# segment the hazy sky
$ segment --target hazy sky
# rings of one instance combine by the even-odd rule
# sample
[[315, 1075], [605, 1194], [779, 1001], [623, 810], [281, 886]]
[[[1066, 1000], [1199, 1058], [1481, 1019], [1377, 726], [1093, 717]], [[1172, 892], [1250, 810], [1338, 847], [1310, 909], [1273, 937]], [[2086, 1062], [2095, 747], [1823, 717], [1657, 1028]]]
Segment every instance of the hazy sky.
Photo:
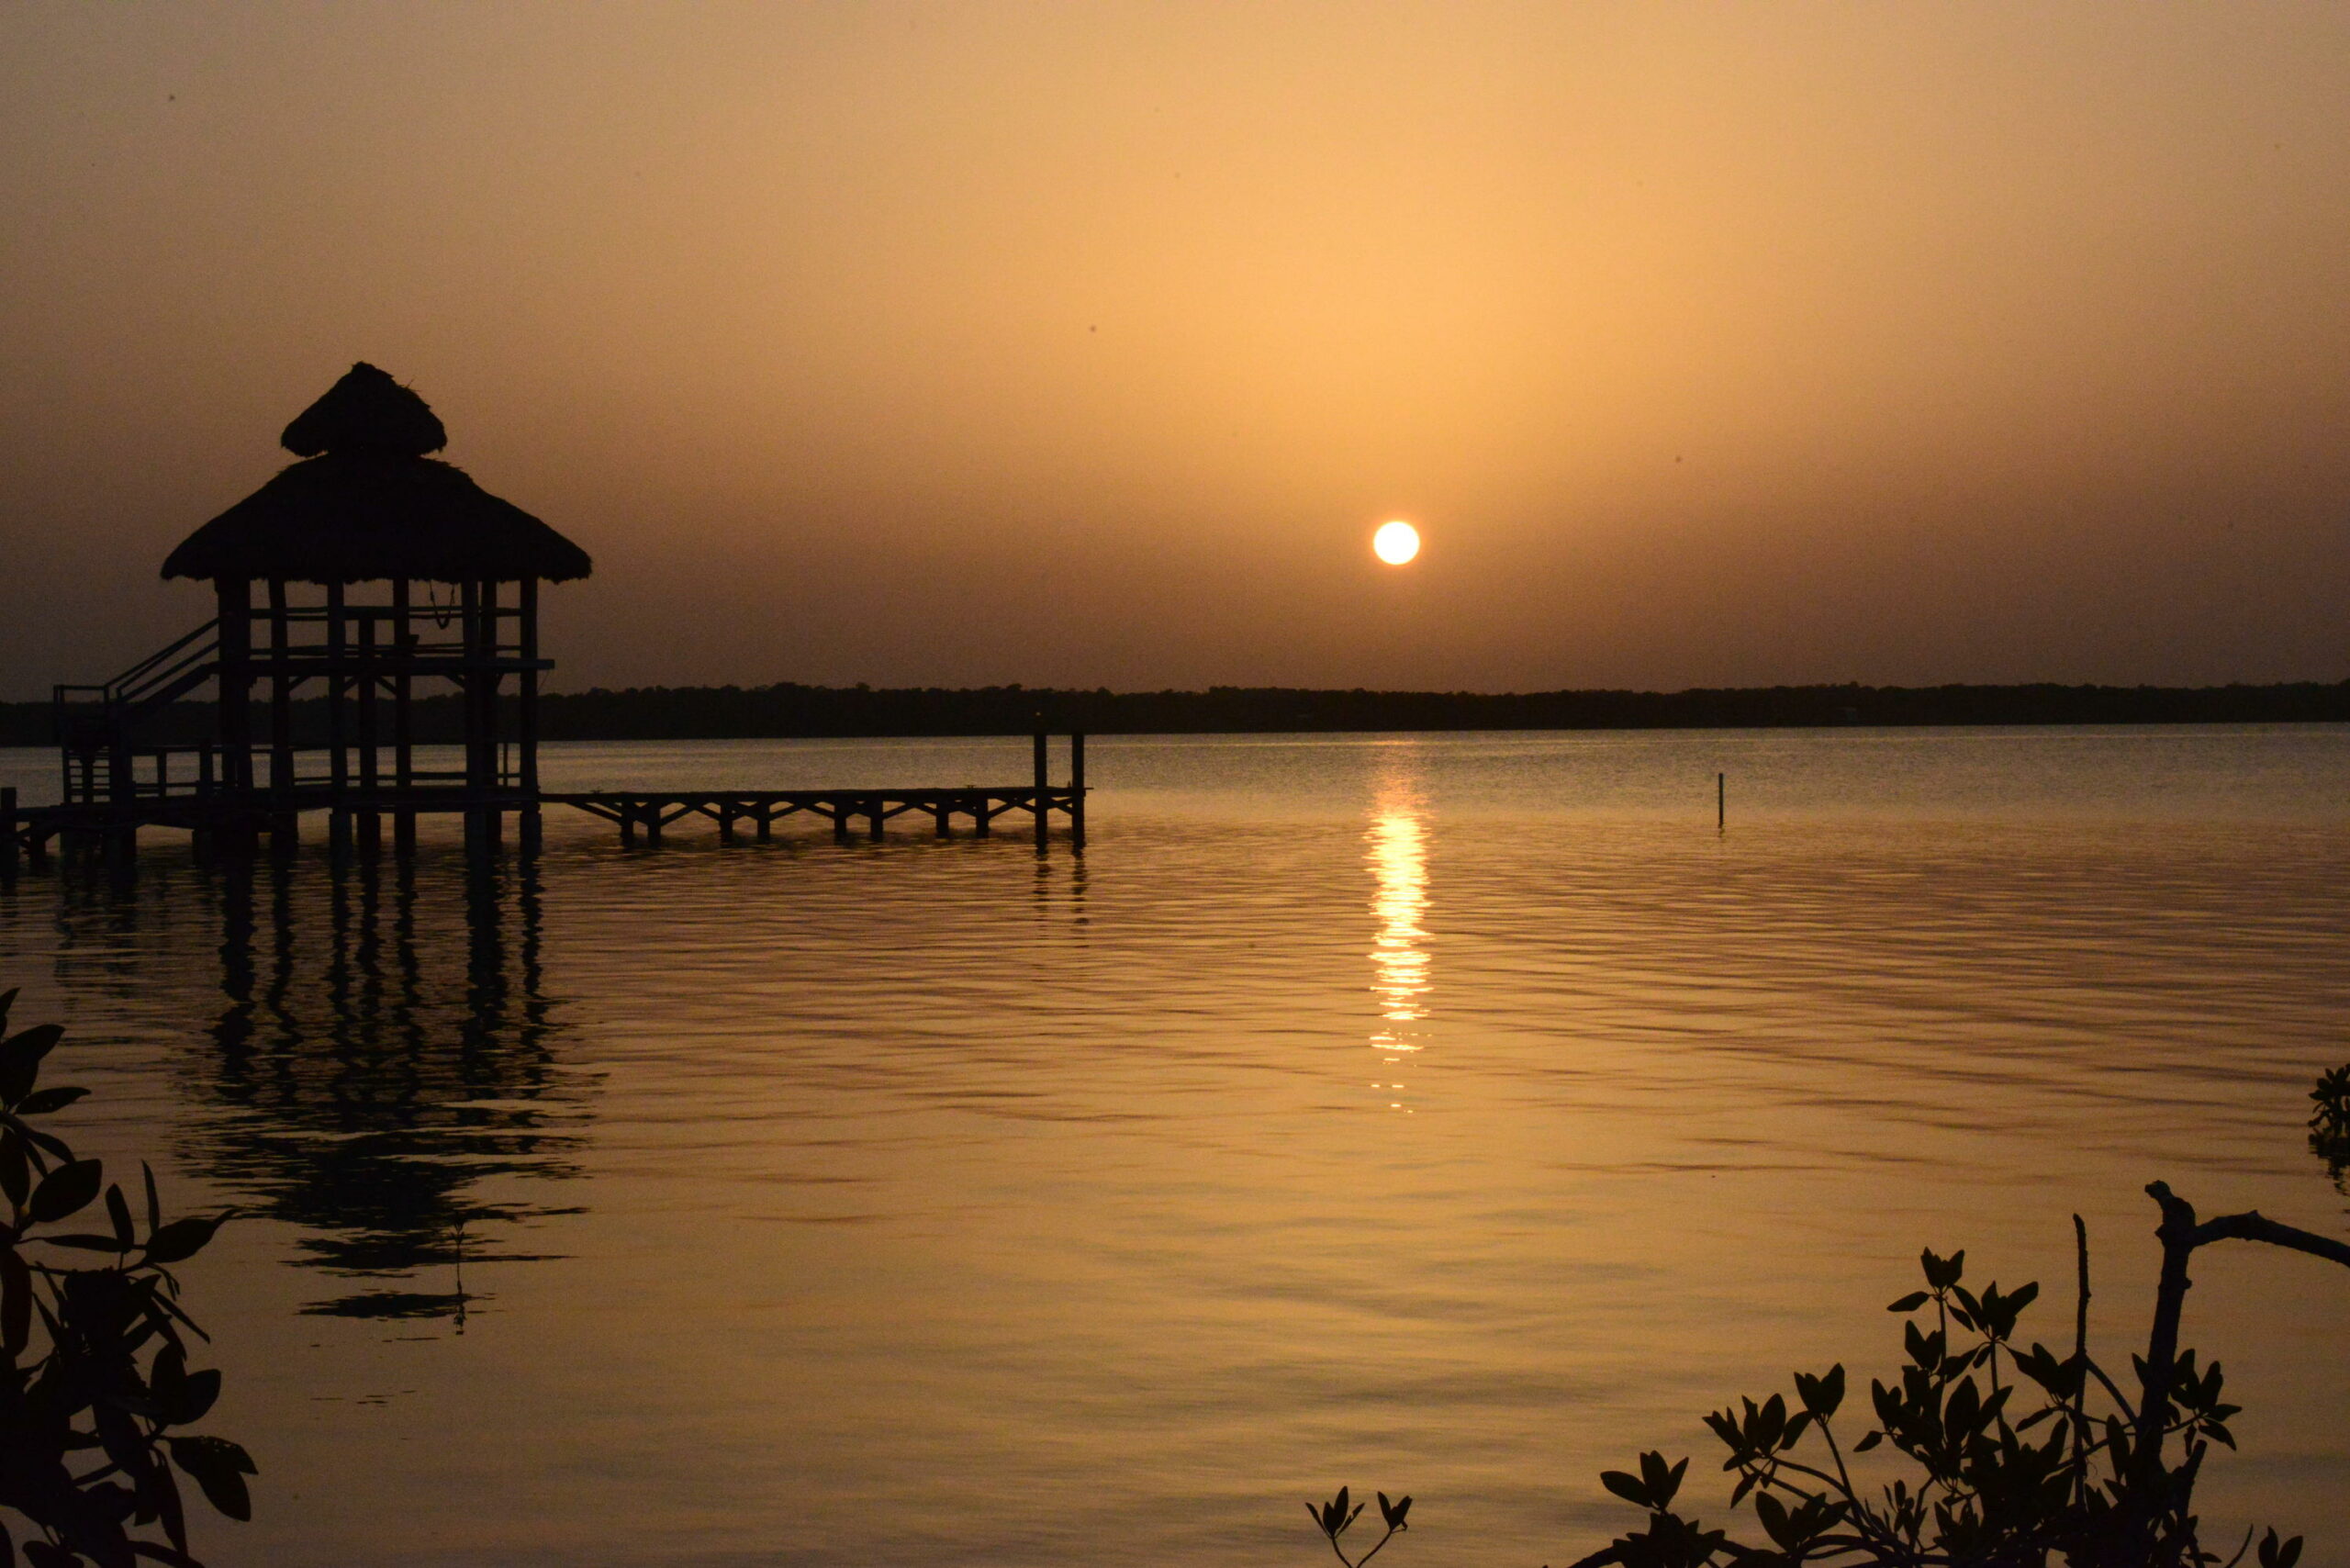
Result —
[[[1514, 689], [1819, 681], [2343, 679], [2350, 660], [2350, 6], [1064, 4], [1060, 5], [7, 5], [0, 39], [0, 697], [104, 676], [210, 613], [204, 590], [155, 577], [171, 545], [274, 472], [281, 425], [362, 357], [414, 385], [450, 427], [450, 459], [588, 548], [598, 574], [549, 595], [557, 683], [1292, 684]], [[1418, 522], [1428, 547], [1408, 569], [1375, 564], [1368, 535], [1389, 516]]]

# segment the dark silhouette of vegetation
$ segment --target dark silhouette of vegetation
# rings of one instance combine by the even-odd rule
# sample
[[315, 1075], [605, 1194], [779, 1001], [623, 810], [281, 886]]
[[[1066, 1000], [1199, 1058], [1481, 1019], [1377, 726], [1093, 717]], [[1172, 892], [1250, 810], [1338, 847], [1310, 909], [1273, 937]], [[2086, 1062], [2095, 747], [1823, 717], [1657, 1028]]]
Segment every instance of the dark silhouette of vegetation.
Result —
[[2309, 1145], [2311, 1152], [2325, 1161], [2337, 1190], [2350, 1196], [2350, 1062], [2324, 1072], [2309, 1096], [2315, 1105], [2309, 1123]]
[[[1005, 686], [969, 689], [831, 688], [795, 684], [641, 689], [544, 694], [539, 699], [542, 738], [555, 740], [688, 739], [1028, 734], [1041, 714], [1048, 728], [1102, 734], [1171, 734], [1772, 727], [2350, 722], [2350, 681], [2187, 689], [2041, 685], [1915, 688], [1828, 686], [1694, 689], [1678, 692], [1576, 690], [1505, 694], [1245, 688], [1127, 692]], [[0, 704], [0, 745], [48, 745], [52, 740], [49, 702]], [[413, 709], [419, 741], [453, 744], [462, 734], [463, 699], [455, 695], [420, 699]], [[154, 741], [194, 742], [216, 732], [209, 703], [184, 702], [163, 716]], [[328, 731], [324, 702], [306, 700], [292, 706], [296, 737], [303, 745], [324, 745]]]
[[[191, 1568], [185, 1508], [173, 1468], [190, 1476], [217, 1511], [241, 1521], [252, 1512], [245, 1480], [256, 1468], [241, 1446], [222, 1438], [179, 1431], [203, 1418], [219, 1394], [220, 1372], [189, 1368], [186, 1335], [204, 1336], [183, 1308], [172, 1268], [205, 1248], [228, 1214], [164, 1220], [153, 1176], [144, 1166], [144, 1233], [120, 1184], [106, 1184], [100, 1160], [79, 1159], [63, 1140], [34, 1124], [84, 1094], [78, 1087], [39, 1088], [39, 1069], [63, 1031], [41, 1025], [0, 1041], [0, 1189], [8, 1203], [6, 1233], [0, 1240], [0, 1518], [13, 1513], [16, 1529], [0, 1522], [0, 1564], [14, 1565], [19, 1548], [29, 1568], [127, 1568], [139, 1558]], [[106, 1229], [65, 1232], [55, 1227], [102, 1201]], [[62, 1260], [91, 1253], [106, 1260], [75, 1267]], [[0, 1033], [16, 991], [0, 996]]]
[[1365, 1506], [1358, 1502], [1349, 1506], [1349, 1490], [1342, 1485], [1332, 1500], [1318, 1506], [1309, 1502], [1304, 1506], [1339, 1560], [1348, 1568], [1360, 1568], [1378, 1554], [1393, 1536], [1407, 1528], [1406, 1518], [1413, 1500], [1409, 1495], [1392, 1504], [1384, 1493], [1375, 1494], [1386, 1532], [1359, 1557], [1348, 1558], [1340, 1540]]
[[[2159, 1181], [2145, 1189], [2161, 1208], [2162, 1275], [2146, 1353], [2132, 1357], [2135, 1399], [2088, 1353], [2088, 1255], [2086, 1227], [2076, 1215], [2079, 1287], [2070, 1353], [2018, 1342], [2021, 1316], [2039, 1295], [2038, 1285], [1968, 1287], [1964, 1255], [1921, 1254], [1924, 1286], [1889, 1304], [1904, 1319], [1905, 1364], [1892, 1382], [1871, 1382], [1872, 1426], [1848, 1445], [1833, 1426], [1848, 1393], [1845, 1368], [1794, 1376], [1794, 1403], [1779, 1393], [1710, 1414], [1705, 1422], [1729, 1452], [1722, 1469], [1737, 1474], [1730, 1506], [1750, 1501], [1765, 1542], [1740, 1541], [1674, 1507], [1690, 1461], [1644, 1451], [1633, 1470], [1603, 1472], [1606, 1489], [1647, 1512], [1645, 1525], [1577, 1562], [1573, 1568], [1790, 1568], [1807, 1562], [1876, 1568], [2194, 1568], [2223, 1562], [2201, 1544], [2192, 1492], [2213, 1444], [2233, 1448], [2221, 1368], [2177, 1344], [2190, 1257], [2199, 1249], [2228, 1238], [2268, 1242], [2350, 1267], [2350, 1247], [2249, 1212], [2205, 1220]], [[2228, 1565], [2254, 1551], [2260, 1568], [2294, 1568], [2303, 1541], [2266, 1529], [2255, 1548], [2249, 1530]], [[1335, 1549], [1350, 1515], [1343, 1490], [1334, 1504], [1310, 1510]], [[1906, 1473], [1875, 1483], [1854, 1473], [1890, 1462]], [[2329, 1103], [2340, 1106], [2350, 1083], [2345, 1069]]]

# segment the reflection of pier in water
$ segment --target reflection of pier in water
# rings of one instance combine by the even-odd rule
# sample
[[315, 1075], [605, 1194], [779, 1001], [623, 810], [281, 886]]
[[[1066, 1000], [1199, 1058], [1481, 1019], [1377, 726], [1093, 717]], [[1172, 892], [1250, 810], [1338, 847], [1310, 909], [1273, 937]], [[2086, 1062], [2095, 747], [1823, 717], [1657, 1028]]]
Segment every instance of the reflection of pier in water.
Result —
[[516, 1182], [568, 1178], [584, 1114], [579, 1087], [552, 1049], [560, 1033], [542, 981], [543, 894], [533, 864], [485, 865], [453, 855], [337, 870], [226, 859], [216, 868], [108, 890], [84, 908], [115, 920], [127, 902], [175, 899], [193, 880], [218, 922], [220, 1007], [187, 1081], [194, 1115], [184, 1125], [180, 1155], [245, 1209], [298, 1226], [301, 1261], [344, 1281], [375, 1282], [306, 1309], [342, 1316], [464, 1319], [462, 1263], [513, 1262], [540, 1256], [505, 1243], [515, 1226], [567, 1211], [515, 1194]]

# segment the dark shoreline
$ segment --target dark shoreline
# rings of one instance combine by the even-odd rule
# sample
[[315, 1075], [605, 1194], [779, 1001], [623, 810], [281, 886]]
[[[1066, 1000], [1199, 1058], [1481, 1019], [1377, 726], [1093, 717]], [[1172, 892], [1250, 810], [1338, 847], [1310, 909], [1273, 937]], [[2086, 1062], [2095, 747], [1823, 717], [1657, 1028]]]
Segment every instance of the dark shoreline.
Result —
[[[1167, 734], [2090, 724], [2168, 724], [2350, 722], [2350, 681], [2185, 688], [2031, 685], [1904, 688], [1852, 685], [1694, 689], [1671, 693], [1599, 690], [1490, 694], [1217, 687], [1203, 691], [1115, 692], [1003, 687], [968, 689], [834, 688], [803, 686], [649, 688], [549, 694], [541, 699], [542, 736], [548, 740], [649, 740], [1021, 734], [1038, 727], [1098, 734]], [[0, 745], [50, 745], [49, 703], [0, 703]], [[417, 704], [420, 741], [454, 740], [458, 700], [451, 696]], [[210, 730], [211, 704], [181, 703], [154, 739], [195, 741]], [[296, 724], [306, 734], [323, 722], [315, 703], [296, 703]]]

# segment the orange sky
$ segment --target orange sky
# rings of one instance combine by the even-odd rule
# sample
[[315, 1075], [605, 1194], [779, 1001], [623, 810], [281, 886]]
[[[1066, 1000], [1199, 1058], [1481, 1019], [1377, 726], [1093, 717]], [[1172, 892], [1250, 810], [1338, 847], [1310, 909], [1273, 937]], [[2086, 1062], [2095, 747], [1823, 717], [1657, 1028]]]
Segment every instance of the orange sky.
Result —
[[[1118, 4], [9, 6], [0, 27], [0, 697], [104, 676], [209, 612], [201, 589], [154, 577], [169, 546], [275, 470], [275, 431], [357, 358], [415, 385], [451, 428], [450, 458], [592, 551], [598, 576], [550, 596], [557, 683], [1292, 684], [1515, 689], [1820, 681], [2343, 679], [2350, 667], [2350, 6]], [[1409, 569], [1377, 566], [1369, 531], [1390, 515], [1417, 521], [1428, 546]]]

